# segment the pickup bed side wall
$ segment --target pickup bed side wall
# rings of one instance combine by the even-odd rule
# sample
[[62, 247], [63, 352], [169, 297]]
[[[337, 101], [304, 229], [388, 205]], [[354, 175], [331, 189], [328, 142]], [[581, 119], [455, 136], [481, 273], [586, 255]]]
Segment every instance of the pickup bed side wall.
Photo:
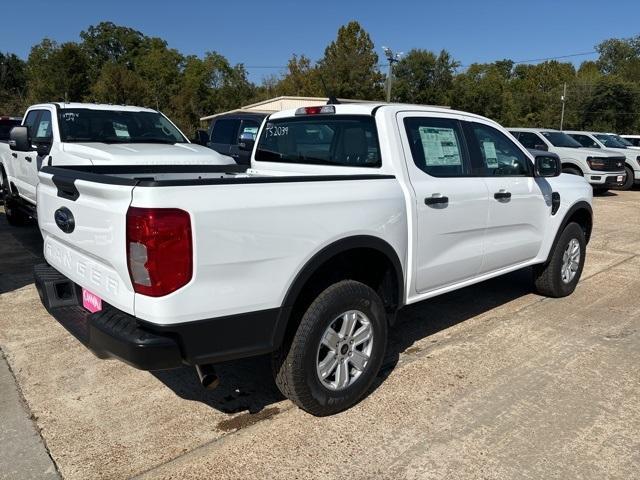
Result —
[[135, 314], [138, 318], [160, 324], [172, 324], [281, 307], [295, 278], [315, 255], [326, 247], [344, 238], [363, 236], [374, 237], [391, 246], [400, 261], [406, 262], [407, 222], [403, 193], [396, 178], [381, 179], [326, 181], [273, 182], [256, 184], [210, 185], [188, 187], [188, 192], [179, 187], [135, 187], [131, 206], [181, 208], [191, 213], [194, 242], [194, 275], [189, 285], [165, 297], [151, 299], [140, 295], [135, 297]]

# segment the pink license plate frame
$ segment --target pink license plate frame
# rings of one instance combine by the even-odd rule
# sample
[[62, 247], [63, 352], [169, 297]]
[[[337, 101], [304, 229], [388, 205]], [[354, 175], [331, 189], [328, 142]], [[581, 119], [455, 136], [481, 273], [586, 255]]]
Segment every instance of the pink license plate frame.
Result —
[[82, 287], [82, 299], [83, 307], [92, 313], [96, 313], [102, 310], [102, 299], [98, 296], [92, 292]]

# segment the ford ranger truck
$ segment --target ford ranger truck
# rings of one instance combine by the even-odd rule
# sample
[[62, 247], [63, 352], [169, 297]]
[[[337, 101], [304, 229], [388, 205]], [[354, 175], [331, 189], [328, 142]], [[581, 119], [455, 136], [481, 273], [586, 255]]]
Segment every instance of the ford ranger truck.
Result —
[[564, 132], [550, 129], [518, 128], [508, 129], [518, 140], [524, 146], [529, 149], [546, 150], [558, 154], [562, 162], [562, 172], [582, 176], [592, 185], [595, 193], [603, 193], [614, 187], [619, 187], [624, 185], [626, 178], [624, 154], [612, 150], [585, 148], [579, 143]]
[[146, 371], [194, 365], [204, 385], [211, 383], [212, 363], [270, 353], [277, 386], [294, 404], [315, 415], [329, 415], [348, 408], [366, 396], [383, 361], [388, 333], [402, 307], [522, 268], [533, 267], [534, 285], [539, 294], [557, 298], [571, 294], [579, 281], [592, 228], [592, 189], [583, 177], [561, 174], [557, 156], [537, 154], [535, 159], [503, 127], [488, 119], [465, 112], [421, 106], [384, 104], [339, 104], [277, 112], [264, 119], [252, 148], [251, 168], [242, 173], [223, 166], [159, 166], [152, 170], [118, 166], [42, 167], [38, 189], [38, 216], [47, 263], [35, 267], [35, 282], [42, 301], [53, 317], [100, 357], [114, 357]]
[[11, 129], [9, 143], [0, 142], [0, 171], [1, 193], [5, 206], [5, 214], [9, 223], [13, 225], [21, 225], [36, 214], [36, 189], [38, 182], [38, 173], [43, 165], [65, 166], [72, 165], [129, 165], [190, 164], [235, 164], [233, 159], [196, 144], [191, 144], [184, 135], [168, 118], [158, 111], [140, 107], [78, 103], [48, 103], [31, 106], [27, 111], [21, 126]]

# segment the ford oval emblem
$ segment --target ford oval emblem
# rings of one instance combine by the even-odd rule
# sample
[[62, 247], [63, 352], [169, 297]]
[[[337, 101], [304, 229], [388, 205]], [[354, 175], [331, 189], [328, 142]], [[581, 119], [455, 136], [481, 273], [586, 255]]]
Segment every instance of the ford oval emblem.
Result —
[[61, 207], [55, 211], [54, 216], [55, 221], [57, 225], [63, 232], [68, 234], [74, 231], [75, 225], [75, 221], [74, 217], [72, 213], [69, 209], [65, 207]]

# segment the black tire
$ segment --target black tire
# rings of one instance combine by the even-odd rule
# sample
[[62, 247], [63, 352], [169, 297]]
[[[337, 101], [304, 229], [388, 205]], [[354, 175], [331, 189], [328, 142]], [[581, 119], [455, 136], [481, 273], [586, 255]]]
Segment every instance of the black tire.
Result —
[[29, 216], [24, 213], [23, 211], [18, 208], [16, 199], [13, 196], [10, 191], [6, 174], [3, 169], [0, 173], [2, 176], [2, 183], [1, 192], [6, 218], [9, 224], [13, 226], [23, 226], [27, 224], [29, 220]]
[[582, 172], [576, 167], [572, 167], [568, 166], [570, 167], [563, 167], [562, 169], [562, 173], [563, 173], [580, 176], [584, 176]]
[[[573, 293], [579, 281], [584, 266], [586, 250], [586, 243], [585, 234], [581, 226], [574, 222], [572, 222], [565, 227], [552, 251], [549, 259], [547, 263], [534, 267], [534, 281], [537, 292], [542, 295], [555, 298], [565, 297]], [[563, 281], [562, 276], [562, 270], [565, 253], [570, 243], [573, 239], [577, 240], [580, 248], [580, 258], [578, 263], [578, 267], [572, 280], [568, 282]]]
[[[370, 388], [380, 368], [384, 356], [387, 340], [387, 323], [384, 306], [379, 296], [369, 287], [359, 282], [351, 280], [343, 280], [325, 289], [312, 303], [304, 314], [292, 340], [273, 355], [272, 362], [276, 384], [282, 393], [299, 407], [312, 415], [323, 416], [335, 414], [352, 406], [364, 397]], [[347, 386], [340, 390], [333, 390], [324, 385], [317, 372], [317, 363], [319, 358], [322, 338], [328, 327], [338, 322], [341, 315], [352, 310], [356, 310], [365, 314], [369, 321], [373, 332], [372, 347], [369, 359], [361, 373]], [[355, 377], [357, 370], [349, 370], [348, 379]]]
[[627, 165], [625, 168], [626, 174], [626, 178], [624, 184], [616, 188], [619, 190], [626, 191], [626, 190], [630, 190], [633, 186], [635, 181], [634, 176], [634, 171]]

